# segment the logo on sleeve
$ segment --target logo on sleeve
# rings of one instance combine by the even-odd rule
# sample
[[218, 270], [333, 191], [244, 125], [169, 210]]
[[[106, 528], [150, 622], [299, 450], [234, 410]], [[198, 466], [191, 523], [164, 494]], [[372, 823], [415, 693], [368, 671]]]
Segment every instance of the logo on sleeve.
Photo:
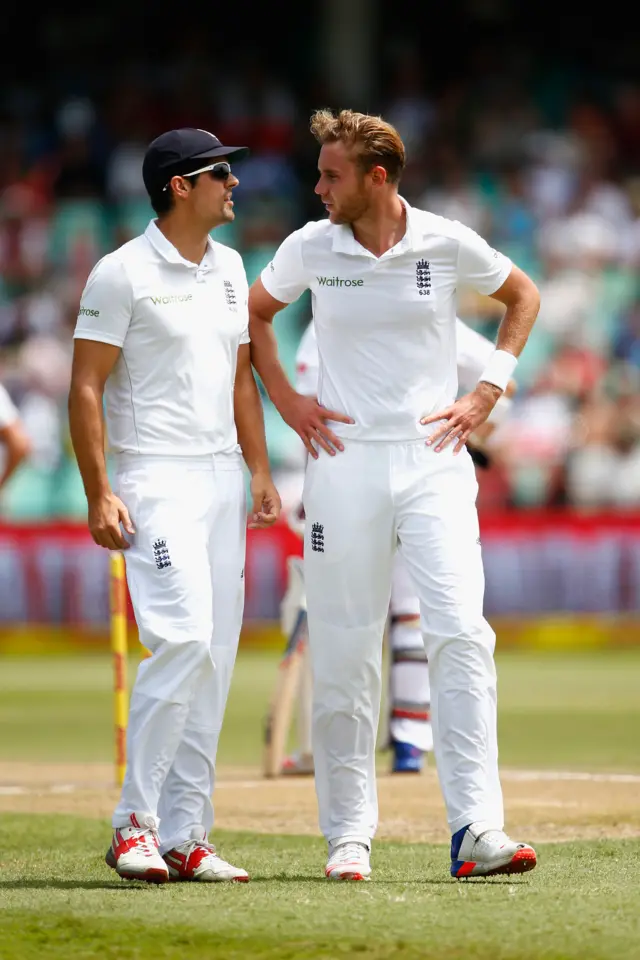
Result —
[[429, 296], [431, 292], [431, 277], [430, 264], [428, 260], [420, 259], [416, 264], [416, 283], [420, 296]]
[[100, 311], [83, 307], [80, 307], [78, 316], [85, 316], [96, 317], [100, 316]]

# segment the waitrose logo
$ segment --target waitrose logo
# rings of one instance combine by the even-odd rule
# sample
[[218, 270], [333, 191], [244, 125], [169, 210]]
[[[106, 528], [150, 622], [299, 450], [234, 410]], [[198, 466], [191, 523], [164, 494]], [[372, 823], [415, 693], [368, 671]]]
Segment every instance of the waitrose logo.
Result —
[[179, 295], [151, 296], [150, 298], [155, 305], [164, 305], [168, 304], [189, 302], [193, 299], [193, 295], [190, 292], [189, 294]]
[[337, 277], [328, 277], [318, 276], [317, 280], [320, 286], [337, 287], [362, 287], [364, 283], [363, 279], [344, 279]]

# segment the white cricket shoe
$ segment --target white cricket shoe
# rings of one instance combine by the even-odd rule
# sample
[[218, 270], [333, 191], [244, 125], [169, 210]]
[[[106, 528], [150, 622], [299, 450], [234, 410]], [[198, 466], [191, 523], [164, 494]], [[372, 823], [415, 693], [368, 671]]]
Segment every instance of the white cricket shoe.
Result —
[[325, 871], [326, 877], [330, 879], [359, 881], [368, 880], [371, 873], [369, 848], [363, 843], [351, 841], [340, 843], [330, 844], [329, 855]]
[[169, 870], [159, 852], [158, 843], [157, 822], [153, 816], [133, 813], [129, 818], [131, 824], [114, 829], [112, 844], [105, 859], [108, 865], [115, 869], [119, 876], [125, 879], [145, 881], [151, 883], [166, 883], [169, 879]]
[[477, 822], [463, 828], [453, 835], [451, 845], [451, 875], [456, 878], [524, 873], [531, 870], [536, 866], [537, 860], [535, 851], [531, 846], [513, 841], [504, 831], [490, 828], [487, 823]]
[[228, 863], [216, 854], [215, 847], [207, 842], [204, 838], [204, 831], [198, 830], [193, 838], [168, 851], [164, 855], [164, 860], [168, 868], [170, 879], [174, 881], [223, 882], [227, 881], [236, 882], [249, 882], [249, 876], [247, 872]]

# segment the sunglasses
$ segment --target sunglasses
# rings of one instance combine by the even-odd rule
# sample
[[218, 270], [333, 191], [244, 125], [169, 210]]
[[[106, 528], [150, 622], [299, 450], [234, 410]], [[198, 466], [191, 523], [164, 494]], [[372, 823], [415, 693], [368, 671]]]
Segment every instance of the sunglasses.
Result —
[[[216, 179], [222, 181], [226, 181], [231, 174], [231, 167], [228, 161], [219, 161], [186, 174], [181, 175], [185, 178], [191, 177], [201, 173], [209, 173], [212, 179]], [[163, 192], [169, 188], [169, 183], [163, 188]]]

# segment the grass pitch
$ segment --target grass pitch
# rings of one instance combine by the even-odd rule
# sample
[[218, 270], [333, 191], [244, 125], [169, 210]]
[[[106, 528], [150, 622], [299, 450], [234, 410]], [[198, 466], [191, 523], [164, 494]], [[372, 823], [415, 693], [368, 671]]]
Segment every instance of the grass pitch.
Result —
[[[375, 842], [371, 883], [337, 884], [323, 879], [325, 846], [319, 837], [215, 831], [220, 853], [249, 870], [253, 881], [247, 885], [170, 884], [160, 888], [120, 881], [101, 859], [110, 833], [107, 820], [64, 815], [23, 813], [28, 797], [15, 797], [11, 811], [0, 814], [0, 960], [103, 958], [126, 960], [202, 958], [312, 960], [346, 957], [467, 960], [636, 960], [640, 955], [640, 842], [636, 825], [614, 822], [614, 797], [620, 789], [615, 780], [599, 786], [606, 798], [597, 828], [627, 838], [538, 844], [539, 868], [523, 877], [457, 882], [448, 876], [448, 849], [444, 844]], [[503, 653], [498, 660], [502, 766], [507, 768], [640, 772], [640, 701], [637, 694], [640, 652], [578, 653], [567, 655]], [[111, 761], [112, 754], [111, 670], [107, 656], [53, 659], [5, 659], [0, 666], [0, 761], [45, 762]], [[255, 767], [260, 759], [262, 724], [278, 661], [274, 654], [245, 653], [239, 659], [220, 748], [220, 765]], [[568, 818], [575, 807], [577, 824], [585, 824], [582, 783], [573, 783], [575, 805], [547, 798], [538, 812], [548, 825], [542, 835], [557, 838], [562, 816], [564, 836], [574, 837]], [[238, 793], [229, 782], [219, 796], [262, 819], [265, 804], [250, 782]], [[290, 791], [276, 780], [266, 795], [279, 811], [285, 802], [301, 804], [312, 785]], [[400, 783], [398, 796], [408, 838], [413, 838], [406, 785]], [[64, 797], [43, 797], [37, 802], [67, 802]], [[103, 815], [113, 803], [109, 796], [97, 815]], [[426, 815], [419, 800], [417, 822]]]
[[221, 852], [249, 868], [253, 881], [247, 885], [170, 884], [159, 888], [118, 880], [101, 861], [106, 824], [77, 818], [4, 816], [0, 866], [0, 956], [5, 960], [112, 958], [123, 960], [174, 958], [296, 958], [437, 958], [478, 960], [637, 960], [640, 937], [637, 908], [640, 903], [640, 841], [609, 841], [550, 845], [540, 848], [540, 868], [524, 877], [458, 882], [447, 879], [447, 849], [443, 846], [379, 843], [374, 850], [375, 879], [368, 883], [333, 883], [322, 878], [324, 845], [313, 838], [218, 834]]

